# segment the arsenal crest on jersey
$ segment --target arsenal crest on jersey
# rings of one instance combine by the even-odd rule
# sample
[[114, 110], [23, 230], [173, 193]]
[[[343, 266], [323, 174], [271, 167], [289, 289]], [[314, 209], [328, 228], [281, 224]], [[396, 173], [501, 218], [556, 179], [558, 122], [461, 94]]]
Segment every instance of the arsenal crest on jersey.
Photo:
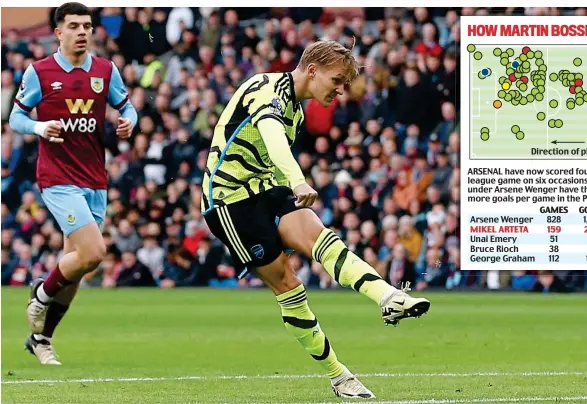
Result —
[[93, 91], [97, 93], [101, 93], [103, 90], [104, 85], [104, 81], [103, 78], [91, 77], [91, 86]]

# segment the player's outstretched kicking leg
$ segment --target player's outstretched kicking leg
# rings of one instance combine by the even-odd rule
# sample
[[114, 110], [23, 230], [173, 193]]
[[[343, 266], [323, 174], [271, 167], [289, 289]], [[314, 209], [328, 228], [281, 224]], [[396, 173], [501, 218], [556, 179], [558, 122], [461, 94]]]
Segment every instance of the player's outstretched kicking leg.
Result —
[[294, 269], [290, 266], [287, 255], [282, 253], [277, 260], [266, 266], [257, 268], [256, 272], [276, 296], [282, 314], [282, 318], [286, 328], [298, 341], [305, 349], [324, 369], [331, 382], [332, 389], [337, 396], [348, 398], [375, 398], [374, 394], [368, 389], [339, 361], [331, 344], [321, 328], [316, 317], [311, 310], [308, 304], [306, 290], [297, 278]]
[[309, 209], [298, 209], [282, 217], [278, 227], [280, 235], [285, 245], [303, 253], [321, 263], [330, 275], [343, 287], [350, 287], [373, 300], [380, 306], [382, 318], [386, 325], [398, 325], [401, 319], [419, 317], [428, 312], [431, 303], [426, 299], [413, 297], [405, 293], [409, 290], [409, 284], [404, 288], [399, 290], [389, 284], [369, 265], [348, 249], [339, 237], [331, 230], [325, 228], [315, 213]]

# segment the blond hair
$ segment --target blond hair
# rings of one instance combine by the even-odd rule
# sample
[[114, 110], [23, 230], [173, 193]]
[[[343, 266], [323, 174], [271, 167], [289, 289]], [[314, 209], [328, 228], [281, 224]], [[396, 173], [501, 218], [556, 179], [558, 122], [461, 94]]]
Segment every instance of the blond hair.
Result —
[[352, 54], [352, 47], [350, 50], [334, 40], [320, 40], [306, 47], [299, 62], [298, 68], [302, 70], [306, 70], [309, 64], [313, 63], [321, 67], [331, 67], [338, 64], [343, 64], [344, 68], [344, 74], [346, 82], [350, 83], [356, 79], [359, 74], [360, 66]]

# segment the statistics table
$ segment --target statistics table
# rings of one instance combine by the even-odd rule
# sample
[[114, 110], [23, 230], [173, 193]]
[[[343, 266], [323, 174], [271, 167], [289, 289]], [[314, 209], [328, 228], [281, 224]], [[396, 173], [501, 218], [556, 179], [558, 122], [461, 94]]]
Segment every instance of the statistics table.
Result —
[[583, 207], [572, 213], [567, 209], [551, 209], [569, 213], [506, 214], [480, 213], [468, 216], [469, 235], [467, 256], [470, 264], [488, 263], [493, 264], [510, 264], [512, 268], [521, 270], [526, 269], [530, 270], [536, 268], [536, 264], [543, 265], [564, 264], [573, 266], [587, 268], [587, 212], [587, 208]]

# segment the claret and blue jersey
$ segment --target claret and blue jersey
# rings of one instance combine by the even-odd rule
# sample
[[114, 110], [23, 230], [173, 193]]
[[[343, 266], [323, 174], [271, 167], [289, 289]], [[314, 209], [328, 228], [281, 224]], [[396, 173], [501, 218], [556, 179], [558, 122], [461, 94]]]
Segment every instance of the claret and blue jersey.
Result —
[[[62, 128], [60, 136], [64, 139], [64, 143], [53, 143], [40, 137], [37, 167], [37, 181], [44, 200], [66, 234], [94, 220], [100, 224], [103, 219], [106, 207], [107, 173], [105, 167], [105, 152], [104, 145], [106, 108], [108, 104], [120, 111], [122, 117], [129, 119], [136, 125], [137, 113], [129, 100], [127, 91], [118, 70], [110, 60], [88, 55], [80, 67], [74, 67], [59, 50], [51, 56], [33, 63], [25, 71], [10, 117], [10, 125], [17, 133], [34, 133], [35, 122], [60, 121]], [[36, 121], [28, 116], [36, 108]]]

